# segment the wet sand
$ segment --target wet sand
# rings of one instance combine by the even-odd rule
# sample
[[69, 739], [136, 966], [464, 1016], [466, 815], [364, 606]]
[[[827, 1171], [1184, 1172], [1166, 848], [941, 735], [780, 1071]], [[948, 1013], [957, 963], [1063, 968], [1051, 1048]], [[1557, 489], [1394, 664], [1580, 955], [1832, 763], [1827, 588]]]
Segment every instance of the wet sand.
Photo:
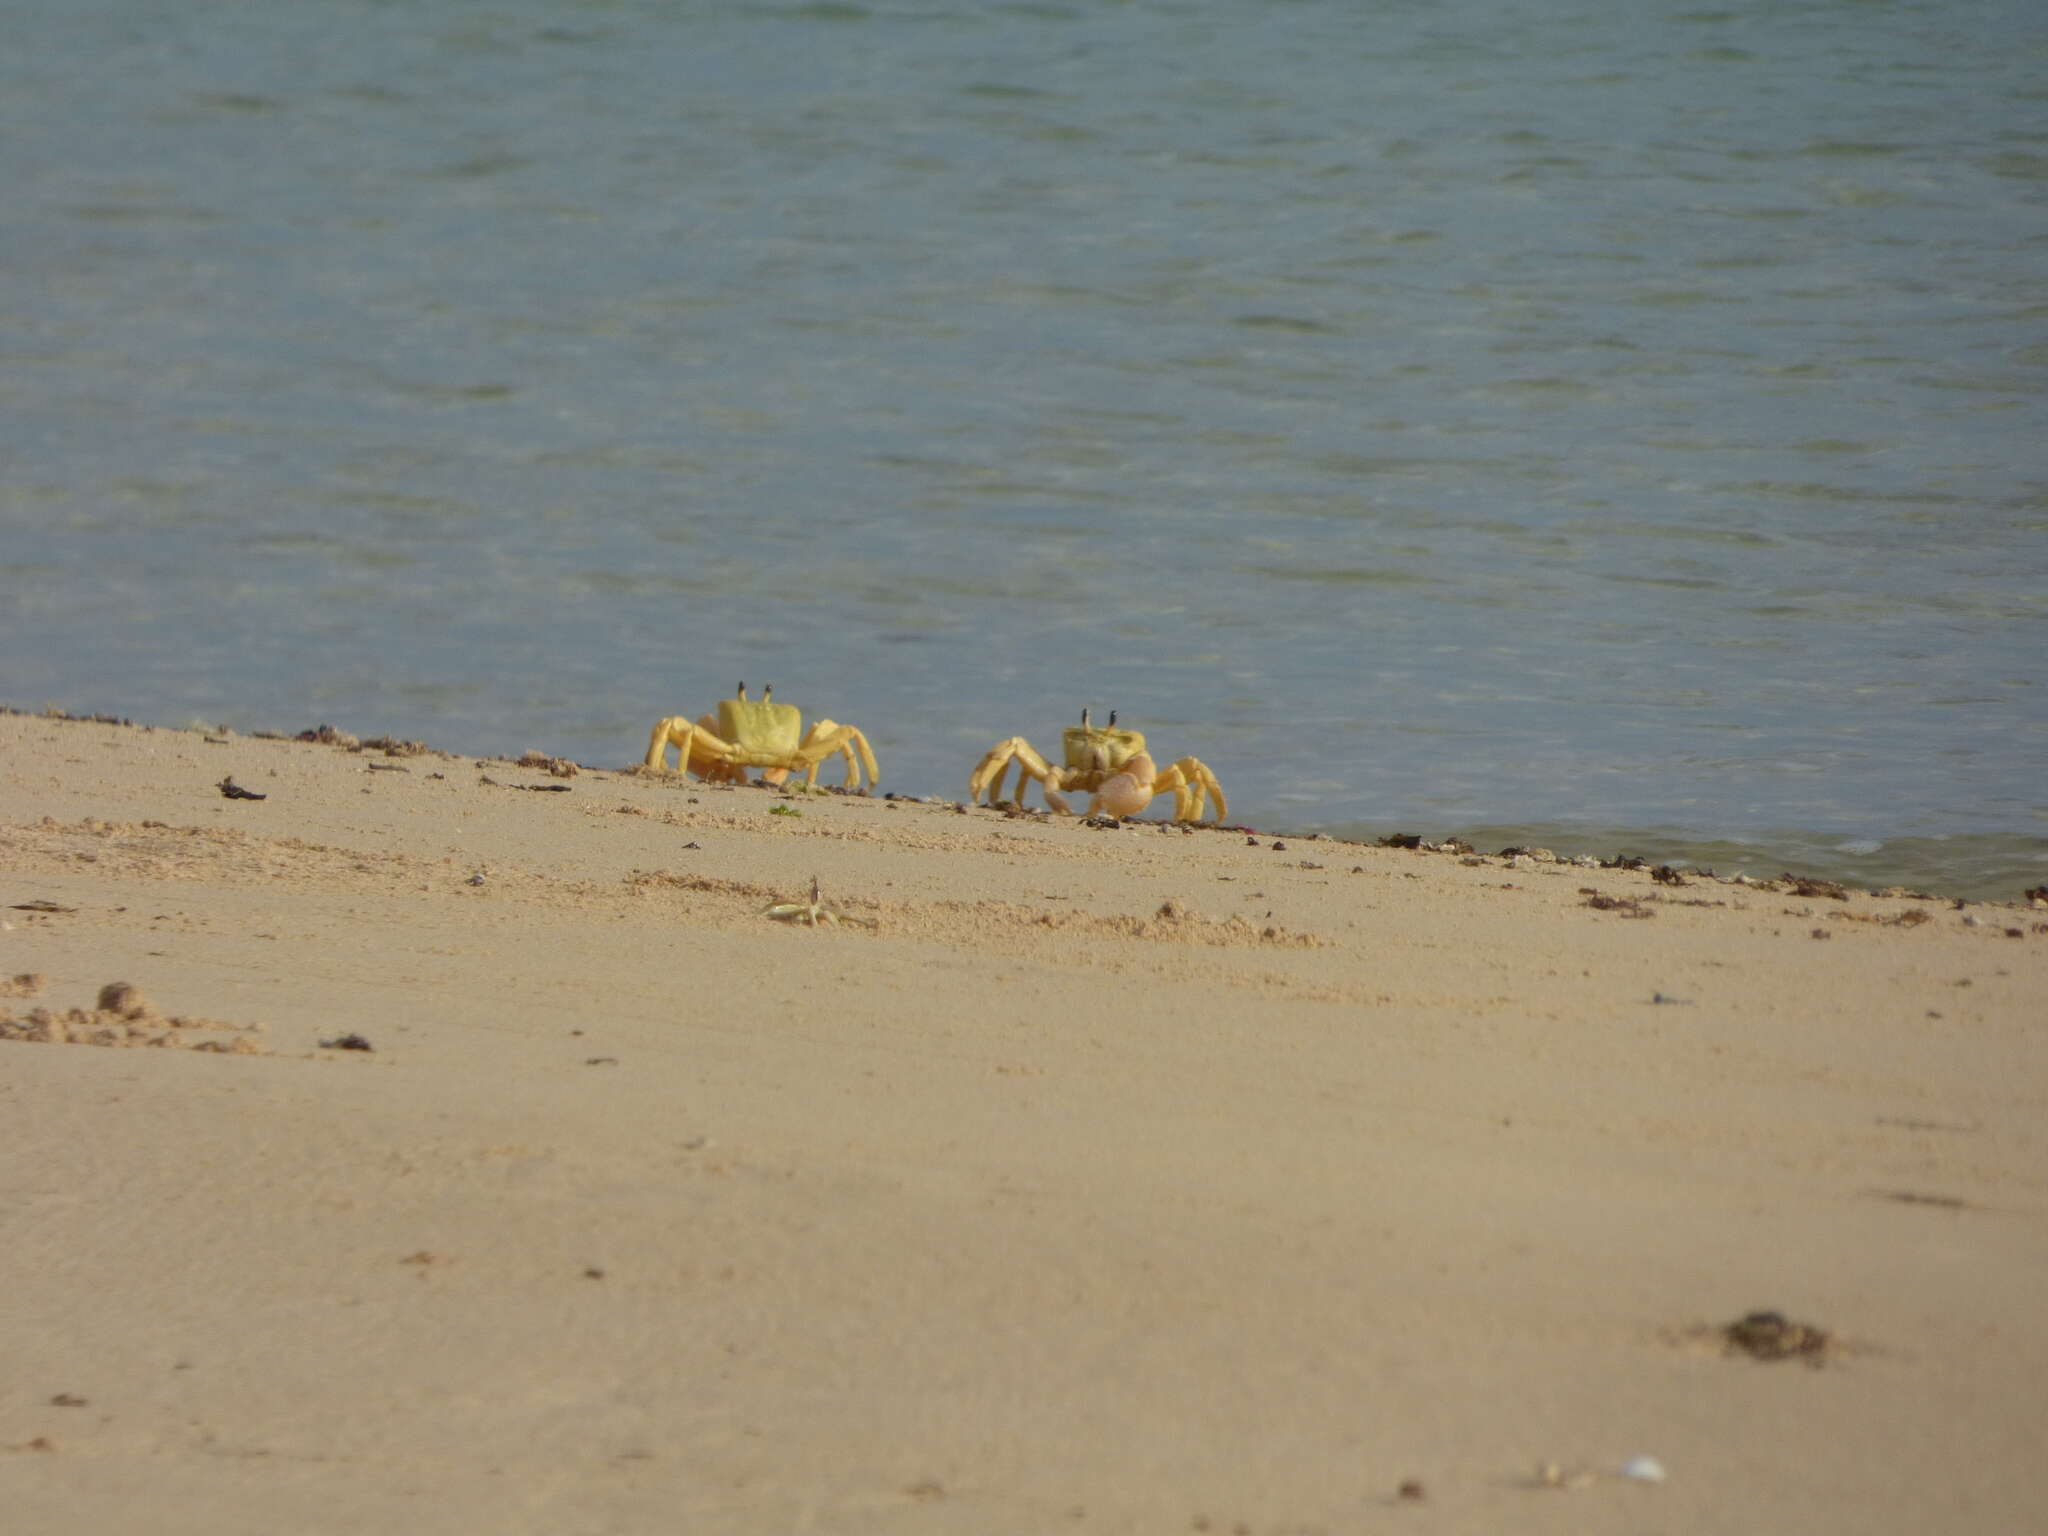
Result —
[[[2039, 1435], [2048, 1365], [2048, 910], [1698, 880], [1553, 862], [1143, 825], [1111, 830], [937, 802], [801, 796], [615, 773], [6, 715], [0, 718], [0, 976], [0, 1289], [0, 1507], [34, 1533], [787, 1531], [1638, 1532], [2025, 1530], [2048, 1502]], [[1762, 1309], [1822, 1331], [1775, 1361], [1731, 1351], [1723, 1326]], [[813, 876], [843, 922], [807, 927], [763, 912], [805, 899]], [[1663, 1482], [1612, 1475], [1634, 1456], [1655, 1457]]]

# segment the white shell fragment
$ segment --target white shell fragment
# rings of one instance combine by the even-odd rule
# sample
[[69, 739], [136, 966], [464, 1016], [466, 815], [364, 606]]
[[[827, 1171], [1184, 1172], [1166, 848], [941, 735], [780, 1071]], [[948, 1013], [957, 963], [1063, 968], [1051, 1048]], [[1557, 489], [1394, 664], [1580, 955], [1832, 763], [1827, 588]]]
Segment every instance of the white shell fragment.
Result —
[[1639, 1455], [1626, 1462], [1618, 1471], [1622, 1477], [1637, 1481], [1651, 1483], [1663, 1483], [1666, 1479], [1666, 1472], [1662, 1463], [1652, 1456]]

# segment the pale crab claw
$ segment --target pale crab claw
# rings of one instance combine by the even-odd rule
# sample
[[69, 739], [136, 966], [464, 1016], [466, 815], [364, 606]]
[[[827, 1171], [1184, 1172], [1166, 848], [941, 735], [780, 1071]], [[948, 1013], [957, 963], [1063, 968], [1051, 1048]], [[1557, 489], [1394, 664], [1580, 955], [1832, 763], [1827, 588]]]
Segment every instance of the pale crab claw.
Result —
[[1157, 776], [1157, 768], [1149, 754], [1141, 752], [1127, 760], [1122, 771], [1103, 782], [1095, 793], [1090, 808], [1091, 815], [1103, 812], [1120, 817], [1134, 815], [1148, 806], [1154, 796], [1153, 786]]

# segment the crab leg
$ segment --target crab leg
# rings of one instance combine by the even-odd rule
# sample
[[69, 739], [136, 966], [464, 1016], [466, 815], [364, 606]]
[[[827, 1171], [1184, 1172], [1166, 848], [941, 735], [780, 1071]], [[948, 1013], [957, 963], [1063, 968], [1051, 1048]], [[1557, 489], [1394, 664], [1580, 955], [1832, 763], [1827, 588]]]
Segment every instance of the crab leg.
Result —
[[968, 799], [971, 803], [982, 799], [985, 791], [988, 802], [993, 803], [999, 796], [1003, 780], [1011, 761], [1022, 751], [1030, 751], [1028, 744], [1022, 737], [1013, 737], [1000, 742], [987, 752], [970, 774]]
[[1012, 760], [1018, 765], [1017, 787], [1014, 799], [1021, 807], [1027, 780], [1037, 779], [1048, 805], [1061, 814], [1070, 814], [1070, 809], [1060, 792], [1063, 776], [1022, 737], [1012, 737], [998, 744], [985, 755], [970, 777], [969, 802], [982, 796], [985, 788], [987, 803], [994, 804], [999, 799], [1002, 781]]
[[668, 771], [666, 757], [667, 748], [672, 744], [678, 747], [683, 766], [687, 768], [689, 740], [694, 731], [694, 724], [685, 717], [668, 717], [657, 722], [651, 733], [644, 766], [651, 771]]
[[694, 772], [712, 782], [744, 780], [744, 768], [738, 763], [742, 755], [736, 747], [719, 736], [711, 727], [708, 717], [695, 722], [679, 716], [659, 721], [651, 734], [645, 763], [648, 769], [667, 772], [666, 751], [671, 744], [677, 749], [678, 759], [674, 772], [681, 773]]
[[678, 761], [674, 771], [681, 773], [689, 771], [695, 766], [701, 774], [704, 768], [693, 764], [693, 757], [704, 763], [728, 759], [733, 750], [702, 722], [693, 722], [685, 717], [677, 716], [658, 721], [651, 734], [645, 764], [648, 769], [667, 772], [666, 749], [673, 744], [678, 750]]
[[1216, 822], [1221, 823], [1227, 814], [1227, 806], [1222, 788], [1211, 770], [1197, 758], [1184, 757], [1158, 775], [1154, 783], [1155, 791], [1175, 793], [1176, 820], [1193, 822], [1203, 820], [1204, 798], [1214, 801]]
[[844, 757], [846, 768], [845, 786], [849, 788], [858, 788], [861, 770], [864, 766], [870, 790], [878, 783], [878, 768], [872, 751], [863, 733], [852, 725], [841, 725], [828, 719], [821, 719], [812, 725], [796, 755], [796, 765], [805, 768], [805, 785], [814, 785], [820, 763], [836, 754]]

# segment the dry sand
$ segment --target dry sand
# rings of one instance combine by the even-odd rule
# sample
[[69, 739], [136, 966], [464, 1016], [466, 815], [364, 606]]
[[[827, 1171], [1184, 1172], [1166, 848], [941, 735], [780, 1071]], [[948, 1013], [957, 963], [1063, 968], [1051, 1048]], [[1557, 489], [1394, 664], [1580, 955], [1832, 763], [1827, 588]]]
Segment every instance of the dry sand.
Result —
[[[1546, 862], [1037, 818], [584, 771], [0, 716], [0, 943], [0, 1006], [0, 1523], [9, 1533], [644, 1532], [2018, 1532], [2048, 1511], [2048, 911], [1719, 884]], [[1828, 1331], [1825, 1350], [1770, 1364], [1724, 1352], [1719, 1326], [1761, 1308]], [[811, 929], [763, 916], [815, 877], [849, 923]], [[1648, 1454], [1664, 1482], [1581, 1477]]]

